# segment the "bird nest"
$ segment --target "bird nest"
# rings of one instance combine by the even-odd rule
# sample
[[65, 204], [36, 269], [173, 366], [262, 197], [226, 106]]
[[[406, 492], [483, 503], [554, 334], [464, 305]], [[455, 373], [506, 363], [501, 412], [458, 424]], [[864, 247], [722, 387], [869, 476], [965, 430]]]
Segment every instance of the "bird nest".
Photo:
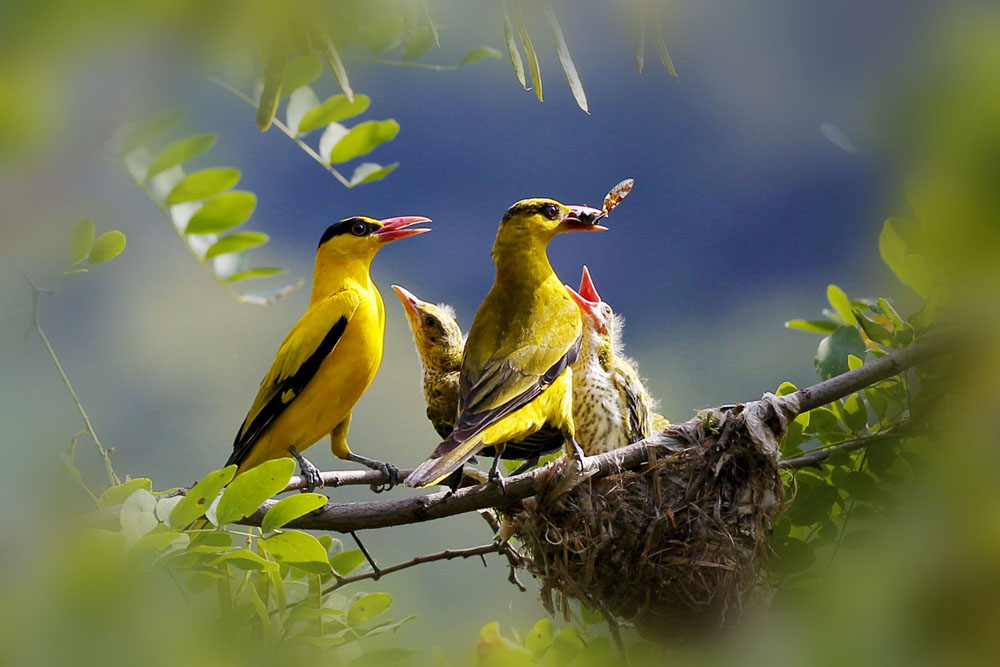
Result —
[[785, 504], [777, 463], [777, 443], [796, 407], [770, 394], [760, 401], [703, 412], [689, 422], [671, 426], [648, 442], [648, 462], [639, 470], [625, 470], [602, 478], [584, 478], [575, 465], [560, 468], [544, 492], [507, 510], [508, 518], [529, 559], [528, 568], [540, 581], [543, 602], [551, 614], [560, 611], [567, 615], [571, 598], [603, 612], [614, 626], [619, 622], [631, 623], [648, 639], [684, 641], [737, 623], [749, 610], [764, 608], [770, 599], [765, 570], [772, 527]]

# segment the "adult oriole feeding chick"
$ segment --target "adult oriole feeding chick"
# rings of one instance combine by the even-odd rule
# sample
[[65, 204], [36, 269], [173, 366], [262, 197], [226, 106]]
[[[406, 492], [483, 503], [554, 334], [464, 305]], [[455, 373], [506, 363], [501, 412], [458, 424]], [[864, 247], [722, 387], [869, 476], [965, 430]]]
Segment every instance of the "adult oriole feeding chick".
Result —
[[581, 334], [581, 313], [548, 261], [545, 248], [554, 237], [562, 232], [606, 229], [596, 223], [605, 214], [598, 209], [582, 206], [567, 206], [551, 199], [525, 199], [514, 204], [503, 216], [493, 248], [496, 276], [492, 288], [476, 314], [465, 347], [459, 378], [458, 412], [452, 432], [406, 480], [407, 486], [420, 487], [435, 485], [486, 447], [494, 447], [498, 455], [489, 474], [496, 479], [499, 456], [505, 442], [518, 441], [550, 431], [558, 434], [578, 454], [572, 414], [572, 363], [576, 360]]
[[588, 270], [584, 265], [579, 291], [566, 287], [583, 314], [583, 332], [579, 356], [573, 367], [573, 414], [577, 437], [585, 453], [592, 455], [623, 447], [645, 438], [669, 424], [667, 420], [654, 412], [654, 403], [630, 360], [623, 356], [623, 345], [621, 339], [623, 320], [598, 294]]
[[346, 442], [353, 407], [373, 380], [382, 360], [385, 317], [383, 300], [369, 273], [370, 265], [378, 251], [388, 243], [429, 231], [412, 225], [431, 221], [426, 217], [410, 216], [377, 220], [366, 217], [350, 217], [328, 227], [319, 241], [309, 307], [284, 339], [236, 438], [227, 465], [238, 464], [238, 474], [268, 460], [291, 455], [296, 459], [311, 488], [322, 484], [318, 469], [300, 453], [328, 434], [334, 455], [384, 472], [394, 484], [398, 479], [397, 467], [353, 453]]

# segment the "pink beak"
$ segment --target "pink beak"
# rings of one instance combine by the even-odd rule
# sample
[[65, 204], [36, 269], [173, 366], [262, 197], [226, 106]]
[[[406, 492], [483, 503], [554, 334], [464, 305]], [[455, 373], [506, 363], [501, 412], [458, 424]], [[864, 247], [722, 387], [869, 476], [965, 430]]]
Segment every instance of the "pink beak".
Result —
[[607, 326], [602, 320], [599, 314], [598, 309], [601, 303], [599, 299], [596, 301], [592, 301], [586, 298], [568, 285], [564, 285], [571, 297], [576, 303], [584, 315], [594, 322], [598, 332], [602, 334], [607, 333]]
[[418, 306], [421, 301], [413, 293], [398, 285], [393, 284], [391, 287], [399, 298], [407, 312], [412, 315], [419, 318]]
[[430, 223], [431, 219], [420, 216], [402, 216], [398, 217], [388, 218], [379, 221], [382, 227], [371, 234], [380, 241], [386, 243], [431, 231], [429, 228], [410, 228], [412, 225], [420, 223]]
[[584, 264], [579, 290], [579, 294], [584, 298], [591, 302], [600, 302], [601, 299], [592, 280], [588, 267]]
[[563, 222], [564, 229], [568, 231], [603, 231], [608, 229], [604, 226], [596, 224], [599, 219], [605, 217], [605, 213], [601, 210], [590, 207], [576, 205], [578, 206], [570, 206], [570, 213]]

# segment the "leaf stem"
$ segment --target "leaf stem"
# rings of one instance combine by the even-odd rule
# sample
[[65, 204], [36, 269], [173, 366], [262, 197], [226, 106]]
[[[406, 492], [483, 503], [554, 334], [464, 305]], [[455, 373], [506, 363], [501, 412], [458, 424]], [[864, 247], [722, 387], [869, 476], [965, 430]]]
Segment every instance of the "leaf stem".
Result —
[[435, 71], [458, 71], [459, 65], [440, 65], [416, 62], [386, 59], [372, 57], [344, 56], [345, 60], [398, 67], [407, 67]]

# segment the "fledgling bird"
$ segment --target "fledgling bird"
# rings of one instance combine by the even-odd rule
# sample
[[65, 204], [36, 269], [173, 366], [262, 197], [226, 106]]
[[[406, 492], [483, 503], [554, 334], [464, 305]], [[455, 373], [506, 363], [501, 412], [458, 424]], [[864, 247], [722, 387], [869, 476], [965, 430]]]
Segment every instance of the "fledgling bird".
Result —
[[329, 226], [321, 237], [317, 251], [310, 302], [304, 314], [286, 336], [237, 435], [227, 465], [238, 464], [238, 474], [268, 460], [292, 455], [297, 461], [311, 488], [322, 484], [318, 469], [300, 453], [328, 434], [334, 455], [385, 473], [394, 484], [399, 478], [397, 467], [353, 453], [348, 446], [347, 437], [353, 407], [367, 389], [381, 364], [385, 321], [384, 303], [368, 271], [377, 252], [390, 242], [430, 231], [413, 225], [431, 221], [425, 217], [407, 216], [378, 220], [366, 217], [351, 217]]
[[[427, 487], [441, 481], [486, 447], [494, 447], [500, 455], [506, 443], [556, 433], [579, 455], [572, 415], [572, 363], [576, 360], [581, 334], [581, 312], [553, 270], [546, 255], [547, 244], [558, 234], [571, 231], [604, 230], [596, 222], [605, 215], [601, 210], [583, 206], [567, 206], [551, 199], [525, 199], [511, 206], [502, 219], [493, 248], [496, 277], [491, 290], [477, 312], [465, 346], [459, 378], [458, 412], [453, 430], [426, 461], [416, 468], [404, 482], [411, 487]], [[498, 455], [490, 472], [491, 479], [497, 479]]]
[[654, 402], [641, 380], [631, 360], [623, 356], [622, 330], [623, 318], [614, 312], [610, 305], [601, 300], [586, 266], [584, 266], [579, 291], [566, 287], [583, 314], [583, 333], [579, 355], [573, 367], [573, 415], [578, 440], [586, 455], [594, 455], [629, 445], [665, 428], [670, 422], [654, 411]]

